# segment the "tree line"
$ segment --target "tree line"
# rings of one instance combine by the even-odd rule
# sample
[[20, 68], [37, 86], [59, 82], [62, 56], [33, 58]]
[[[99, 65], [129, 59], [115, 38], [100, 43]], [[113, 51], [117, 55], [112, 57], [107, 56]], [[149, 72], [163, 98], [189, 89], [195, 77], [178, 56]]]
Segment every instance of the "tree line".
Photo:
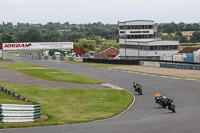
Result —
[[[69, 24], [69, 22], [63, 23], [65, 24], [55, 23], [50, 22], [48, 23], [43, 25], [41, 24], [17, 23], [17, 25], [13, 25], [12, 23], [6, 23], [0, 24], [0, 34], [1, 38], [0, 42], [11, 41], [19, 42], [30, 41], [38, 41], [36, 42], [43, 41], [47, 42], [64, 41], [71, 41], [76, 42], [81, 38], [85, 38], [91, 40], [95, 40], [99, 42], [106, 40], [114, 40], [118, 39], [118, 28], [117, 24], [104, 24], [100, 22], [91, 24]], [[32, 34], [38, 34], [36, 38], [30, 38], [29, 35]], [[11, 40], [6, 40], [8, 38]]]
[[[182, 43], [186, 43], [191, 42], [193, 43], [200, 42], [200, 24], [198, 23], [191, 23], [187, 24], [182, 22], [175, 24], [177, 23], [172, 22], [170, 23], [158, 24], [158, 31], [160, 34], [162, 38], [162, 39], [167, 40], [178, 40]], [[194, 31], [192, 35], [193, 36], [183, 36], [182, 31]], [[163, 34], [164, 33], [166, 34]]]
[[[54, 23], [50, 22], [44, 25], [40, 24], [18, 23], [15, 26], [11, 23], [6, 23], [0, 24], [0, 44], [8, 42], [10, 43], [19, 42], [76, 42], [74, 43], [78, 45], [78, 43], [85, 41], [90, 41], [95, 42], [95, 48], [97, 44], [100, 48], [105, 45], [105, 43], [109, 45], [114, 46], [119, 48], [119, 44], [116, 45], [117, 42], [119, 38], [118, 31], [118, 25], [116, 24], [104, 24], [100, 22], [96, 23], [80, 24], [69, 24], [69, 22], [67, 22], [63, 24], [59, 23]], [[82, 38], [82, 41], [78, 41], [81, 40]], [[110, 43], [112, 42], [113, 44]]]
[[[87, 47], [84, 42], [91, 41], [95, 44], [95, 49], [92, 47], [92, 50], [96, 50], [96, 47], [102, 48], [108, 46], [113, 46], [119, 48], [119, 42], [118, 44], [119, 37], [118, 24], [104, 24], [100, 22], [95, 23], [81, 24], [71, 24], [68, 22], [62, 23], [64, 24], [58, 23], [54, 23], [50, 22], [46, 24], [37, 24], [21, 23], [17, 23], [15, 26], [11, 23], [2, 23], [4, 24], [0, 24], [0, 44], [7, 42], [11, 43], [18, 42], [70, 42], [74, 42], [78, 46], [82, 48], [81, 43]], [[200, 42], [200, 24], [196, 23], [191, 24], [187, 24], [182, 22], [178, 23], [170, 22], [172, 23], [156, 24], [154, 25], [158, 30], [159, 35], [166, 40], [178, 40], [181, 42]], [[182, 35], [181, 31], [194, 31], [191, 37], [187, 37]], [[89, 48], [85, 48], [87, 52]]]

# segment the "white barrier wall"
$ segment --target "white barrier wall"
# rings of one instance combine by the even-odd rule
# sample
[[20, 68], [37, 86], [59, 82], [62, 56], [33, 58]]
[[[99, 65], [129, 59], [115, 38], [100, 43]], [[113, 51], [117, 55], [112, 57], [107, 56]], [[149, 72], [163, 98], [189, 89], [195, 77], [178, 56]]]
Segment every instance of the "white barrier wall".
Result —
[[41, 104], [35, 105], [27, 105], [11, 104], [0, 104], [0, 122], [27, 122], [34, 121], [40, 118], [41, 114]]
[[160, 67], [160, 62], [156, 62], [146, 61], [141, 61], [140, 64], [141, 62], [141, 66], [145, 66], [156, 67]]
[[179, 61], [183, 62], [183, 55], [179, 54], [181, 55], [172, 55], [172, 60], [175, 61]]
[[194, 54], [194, 62], [196, 62], [200, 63], [200, 51], [195, 51]]
[[23, 100], [27, 102], [37, 104], [35, 105], [28, 105], [10, 104], [0, 104], [0, 123], [3, 122], [29, 122], [34, 121], [40, 118], [42, 113], [41, 104], [37, 103], [35, 103], [22, 96], [15, 93], [1, 86], [0, 87], [0, 91], [1, 91], [6, 94], [4, 95], [9, 95], [16, 98], [20, 100]]

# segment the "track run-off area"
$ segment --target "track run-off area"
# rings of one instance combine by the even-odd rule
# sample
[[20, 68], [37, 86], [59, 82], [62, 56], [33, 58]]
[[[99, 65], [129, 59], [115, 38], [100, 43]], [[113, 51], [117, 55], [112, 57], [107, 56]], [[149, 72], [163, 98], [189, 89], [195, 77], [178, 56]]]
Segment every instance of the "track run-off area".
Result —
[[[0, 129], [0, 133], [189, 133], [187, 132], [196, 133], [200, 132], [200, 80], [191, 80], [156, 76], [148, 75], [141, 74], [132, 72], [98, 68], [96, 67], [83, 66], [53, 61], [40, 60], [28, 59], [8, 54], [5, 57], [15, 60], [44, 66], [85, 76], [106, 82], [116, 85], [123, 88], [127, 90], [135, 95], [135, 101], [133, 105], [125, 112], [115, 117], [107, 119], [84, 123], [53, 126], [34, 127], [26, 128]], [[172, 113], [170, 110], [162, 108], [157, 104], [155, 103], [154, 96], [157, 90], [162, 94], [174, 100], [176, 107], [176, 113]], [[143, 91], [143, 95], [139, 95], [135, 93], [132, 87], [132, 82], [134, 81], [138, 82], [142, 87]]]

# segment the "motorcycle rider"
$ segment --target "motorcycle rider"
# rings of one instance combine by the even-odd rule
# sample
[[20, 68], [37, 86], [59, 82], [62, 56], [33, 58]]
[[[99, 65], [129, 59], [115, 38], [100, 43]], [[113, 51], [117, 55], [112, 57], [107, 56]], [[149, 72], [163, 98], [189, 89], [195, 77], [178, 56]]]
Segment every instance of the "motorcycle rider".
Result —
[[133, 81], [133, 86], [135, 89], [135, 91], [138, 91], [141, 87], [138, 83], [134, 82]]
[[156, 104], [157, 103], [159, 103], [157, 102], [163, 98], [163, 96], [157, 91], [155, 95]]
[[157, 97], [162, 97], [162, 95], [157, 91], [155, 95], [155, 101]]

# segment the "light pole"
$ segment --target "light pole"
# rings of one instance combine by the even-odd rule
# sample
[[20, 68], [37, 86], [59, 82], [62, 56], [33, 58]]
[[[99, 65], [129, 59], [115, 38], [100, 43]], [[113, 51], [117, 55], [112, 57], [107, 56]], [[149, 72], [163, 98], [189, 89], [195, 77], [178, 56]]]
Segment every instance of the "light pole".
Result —
[[127, 46], [126, 43], [126, 21], [125, 23], [125, 27], [124, 25], [125, 31], [125, 57], [127, 60], [126, 51]]

